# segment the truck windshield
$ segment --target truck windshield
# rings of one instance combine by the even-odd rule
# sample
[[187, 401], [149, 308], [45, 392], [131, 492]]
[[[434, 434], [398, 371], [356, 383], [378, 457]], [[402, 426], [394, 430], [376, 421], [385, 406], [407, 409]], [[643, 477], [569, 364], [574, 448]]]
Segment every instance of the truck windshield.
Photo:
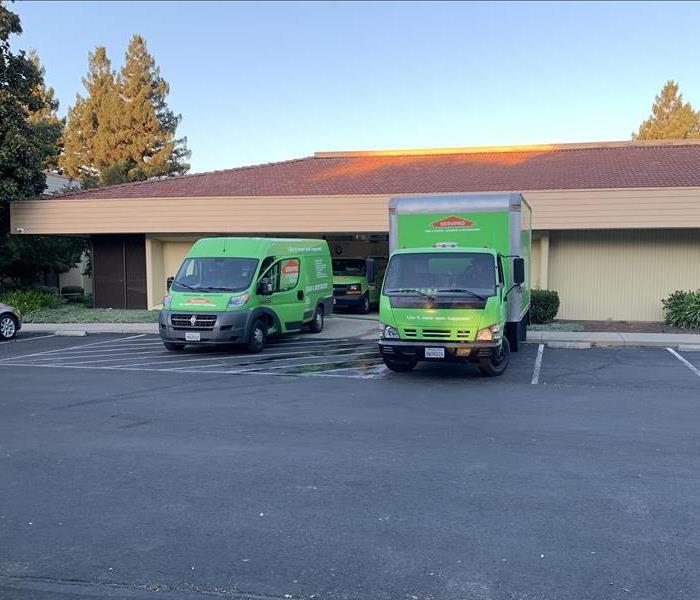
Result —
[[478, 296], [485, 297], [495, 295], [495, 262], [492, 254], [482, 253], [414, 253], [410, 254], [397, 254], [390, 259], [384, 282], [384, 294], [408, 294], [414, 292], [442, 296]]
[[362, 259], [332, 259], [333, 275], [338, 276], [365, 276], [366, 272], [366, 261]]
[[195, 257], [185, 259], [173, 281], [171, 289], [175, 291], [240, 291], [248, 289], [252, 280], [258, 263], [258, 259], [244, 258], [205, 258]]

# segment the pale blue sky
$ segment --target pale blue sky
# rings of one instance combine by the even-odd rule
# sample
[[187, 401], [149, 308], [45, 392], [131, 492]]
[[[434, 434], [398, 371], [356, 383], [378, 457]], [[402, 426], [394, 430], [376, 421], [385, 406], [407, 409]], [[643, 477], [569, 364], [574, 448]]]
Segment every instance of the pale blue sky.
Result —
[[63, 115], [81, 88], [89, 50], [104, 44], [116, 68], [120, 65], [131, 34], [142, 33], [171, 87], [170, 105], [184, 116], [179, 133], [188, 136], [193, 172], [300, 157], [322, 150], [401, 148], [612, 140], [626, 139], [648, 113], [655, 94], [667, 79], [677, 79], [686, 98], [700, 108], [700, 35], [700, 3], [608, 3], [391, 3], [19, 2], [8, 6], [21, 15], [25, 33], [14, 41], [14, 48], [36, 48], [46, 68], [47, 82], [56, 89]]

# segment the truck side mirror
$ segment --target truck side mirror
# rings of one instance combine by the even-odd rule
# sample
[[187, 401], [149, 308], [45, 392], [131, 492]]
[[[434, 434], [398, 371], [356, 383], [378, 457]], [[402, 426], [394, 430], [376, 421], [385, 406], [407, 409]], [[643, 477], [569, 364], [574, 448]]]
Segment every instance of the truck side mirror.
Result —
[[366, 264], [366, 277], [368, 285], [373, 285], [376, 276], [375, 269], [375, 262], [371, 259], [367, 259]]
[[523, 284], [525, 281], [525, 260], [521, 257], [517, 257], [513, 259], [513, 280], [514, 284], [519, 285]]
[[175, 277], [171, 276], [167, 278], [166, 283], [166, 290], [170, 290], [170, 288], [174, 280], [174, 278]]
[[259, 282], [257, 288], [257, 294], [262, 295], [269, 295], [273, 294], [273, 286], [272, 281], [268, 278], [262, 278]]

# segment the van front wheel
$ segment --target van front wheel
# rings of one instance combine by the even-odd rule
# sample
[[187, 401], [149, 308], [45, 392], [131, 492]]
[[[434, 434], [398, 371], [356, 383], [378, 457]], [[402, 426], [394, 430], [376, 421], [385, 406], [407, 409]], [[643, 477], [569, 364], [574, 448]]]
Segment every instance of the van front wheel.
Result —
[[312, 320], [309, 326], [309, 331], [312, 333], [319, 333], [323, 331], [324, 325], [324, 312], [323, 307], [319, 305], [317, 307]]
[[251, 353], [261, 353], [265, 347], [267, 334], [267, 328], [263, 319], [259, 319], [254, 322], [250, 332], [250, 338], [245, 348]]
[[360, 311], [358, 311], [362, 314], [368, 314], [370, 311], [371, 305], [368, 294], [365, 294], [362, 298], [362, 300], [360, 306]]
[[503, 375], [509, 363], [510, 357], [510, 345], [507, 338], [504, 337], [499, 350], [488, 358], [479, 359], [479, 368], [483, 376], [491, 377]]
[[170, 342], [163, 342], [163, 344], [166, 350], [171, 351], [180, 351], [184, 350], [185, 345], [183, 344], [174, 343]]

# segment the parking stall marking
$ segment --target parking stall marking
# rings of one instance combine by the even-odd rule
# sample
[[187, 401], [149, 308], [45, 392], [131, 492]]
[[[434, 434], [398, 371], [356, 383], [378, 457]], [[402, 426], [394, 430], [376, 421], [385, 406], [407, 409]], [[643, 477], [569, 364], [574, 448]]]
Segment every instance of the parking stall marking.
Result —
[[329, 370], [329, 376], [358, 378], [373, 378], [381, 374], [376, 367], [383, 366], [376, 343], [372, 340], [335, 339], [306, 340], [291, 338], [272, 340], [264, 352], [258, 355], [217, 351], [212, 351], [215, 347], [203, 347], [180, 353], [173, 353], [163, 348], [160, 339], [140, 336], [115, 339], [7, 358], [0, 363], [5, 366], [45, 367], [49, 368], [96, 369], [193, 373], [211, 373], [237, 375], [247, 374], [288, 375], [323, 375]]
[[531, 383], [533, 385], [539, 384], [539, 379], [541, 368], [543, 356], [544, 344], [539, 344], [535, 362]]
[[668, 346], [666, 349], [697, 376], [700, 377], [700, 370], [673, 349]]
[[7, 344], [14, 344], [23, 342], [27, 342], [51, 337], [56, 337], [56, 334], [47, 334], [49, 335], [36, 336], [19, 339], [7, 340], [0, 343], [0, 345]]

